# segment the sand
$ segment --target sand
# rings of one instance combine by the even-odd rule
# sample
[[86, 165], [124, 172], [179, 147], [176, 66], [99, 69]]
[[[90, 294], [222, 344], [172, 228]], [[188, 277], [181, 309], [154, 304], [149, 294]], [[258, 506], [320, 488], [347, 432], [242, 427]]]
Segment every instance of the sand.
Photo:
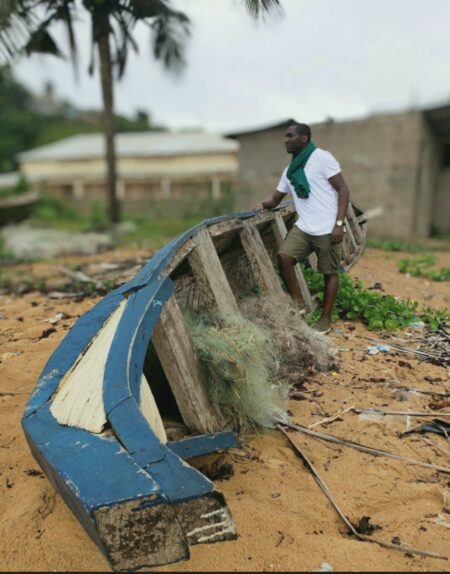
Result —
[[[227, 480], [216, 481], [217, 488], [223, 492], [235, 520], [239, 537], [235, 541], [192, 547], [190, 560], [146, 571], [318, 571], [325, 562], [336, 571], [450, 571], [450, 561], [411, 555], [354, 539], [280, 431], [273, 431], [245, 437], [246, 448], [227, 452], [222, 460], [233, 465], [233, 475]], [[82, 301], [52, 300], [36, 291], [21, 295], [0, 295], [0, 570], [5, 571], [110, 571], [110, 566], [43, 474], [29, 451], [20, 423], [25, 404], [46, 361], [78, 317], [94, 305], [100, 297], [87, 298]], [[450, 558], [450, 513], [445, 511], [445, 494], [450, 488], [450, 475], [371, 455], [294, 433], [292, 437], [310, 458], [345, 514], [356, 524], [365, 515], [378, 527], [370, 537], [444, 555]], [[339, 372], [313, 374], [306, 383], [308, 400], [290, 401], [291, 420], [307, 426], [349, 407], [428, 411], [432, 395], [395, 391], [395, 383], [424, 390], [442, 392], [450, 391], [450, 374], [446, 368], [417, 360], [412, 356], [393, 352], [368, 355], [367, 348], [379, 334], [367, 330], [362, 324], [338, 321], [329, 335], [339, 350], [341, 364]], [[314, 427], [319, 431], [450, 468], [450, 447], [445, 438], [429, 433], [425, 437], [448, 451], [448, 455], [425, 442], [417, 433], [401, 438], [397, 435], [407, 427], [405, 416], [363, 418], [351, 410], [332, 423]], [[450, 285], [399, 274], [396, 264], [405, 254], [368, 249], [351, 272], [369, 286], [380, 282], [385, 292], [435, 308], [450, 308]], [[23, 266], [17, 271], [48, 277], [57, 275], [56, 267], [78, 259], [68, 258], [54, 263]], [[131, 253], [115, 251], [88, 259], [92, 261], [122, 260]], [[450, 252], [439, 253], [438, 265], [450, 267]], [[215, 461], [219, 454], [192, 461], [196, 466]], [[45, 321], [61, 311], [66, 315], [53, 325]], [[414, 427], [422, 420], [410, 419]]]

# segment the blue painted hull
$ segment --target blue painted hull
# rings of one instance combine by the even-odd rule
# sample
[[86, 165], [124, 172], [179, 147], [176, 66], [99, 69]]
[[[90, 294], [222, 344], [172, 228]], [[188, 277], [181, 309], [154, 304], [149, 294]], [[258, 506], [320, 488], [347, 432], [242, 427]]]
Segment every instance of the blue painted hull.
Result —
[[[130, 570], [146, 566], [152, 566], [189, 558], [189, 544], [236, 538], [236, 531], [223, 497], [203, 474], [186, 464], [183, 459], [239, 445], [238, 437], [229, 431], [164, 444], [158, 439], [139, 408], [140, 386], [146, 350], [164, 304], [174, 291], [174, 285], [170, 278], [163, 278], [163, 271], [179, 248], [201, 229], [228, 218], [221, 217], [207, 221], [181, 235], [156, 253], [131, 281], [110, 293], [90, 311], [80, 318], [49, 359], [26, 406], [22, 423], [32, 453], [52, 483], [115, 570]], [[61, 381], [125, 297], [126, 306], [108, 355], [103, 384], [103, 398], [107, 420], [111, 430], [106, 436], [59, 424], [50, 411], [51, 400]], [[253, 214], [242, 213], [238, 217], [245, 218]]]
[[[189, 558], [189, 544], [220, 541], [237, 538], [233, 520], [222, 495], [204, 475], [184, 462], [184, 459], [239, 445], [238, 437], [232, 431], [188, 438], [181, 441], [162, 444], [140, 410], [140, 391], [146, 351], [164, 305], [175, 291], [175, 284], [164, 272], [176, 254], [189, 239], [205, 228], [232, 219], [247, 219], [255, 216], [253, 211], [208, 220], [179, 236], [156, 253], [133, 279], [110, 293], [92, 309], [80, 318], [49, 359], [26, 406], [22, 423], [32, 453], [54, 486], [115, 570], [131, 570], [146, 566], [154, 566]], [[103, 378], [103, 398], [108, 430], [100, 434], [59, 424], [51, 412], [51, 401], [62, 380], [123, 301], [126, 305], [110, 347]]]

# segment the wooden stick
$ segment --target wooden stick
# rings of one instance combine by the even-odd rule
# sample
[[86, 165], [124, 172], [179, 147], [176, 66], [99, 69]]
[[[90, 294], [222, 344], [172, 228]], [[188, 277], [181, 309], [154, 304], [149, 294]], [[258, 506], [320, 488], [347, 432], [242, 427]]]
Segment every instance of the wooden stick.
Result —
[[317, 426], [324, 424], [329, 423], [337, 419], [342, 415], [354, 409], [354, 405], [351, 406], [338, 412], [334, 415], [330, 417], [326, 418], [323, 419], [315, 423], [308, 426], [308, 429], [311, 429]]
[[446, 412], [436, 411], [432, 413], [425, 411], [395, 411], [385, 410], [373, 408], [368, 409], [354, 408], [354, 411], [359, 414], [364, 412], [369, 411], [383, 415], [405, 416], [424, 417], [429, 417], [446, 416], [450, 416], [450, 412]]
[[343, 445], [348, 446], [375, 456], [382, 456], [406, 463], [423, 467], [449, 474], [450, 474], [450, 468], [440, 466], [395, 454], [387, 451], [366, 446], [356, 442], [350, 441], [326, 434], [317, 432], [301, 426], [290, 423], [282, 423], [286, 426], [293, 429], [316, 438]]
[[433, 353], [422, 351], [417, 349], [413, 349], [402, 347], [391, 342], [390, 341], [386, 342], [386, 340], [378, 339], [366, 336], [365, 339], [381, 343], [388, 345], [394, 349], [402, 352], [415, 354], [438, 359], [441, 358], [441, 353]]
[[306, 455], [292, 439], [279, 423], [277, 427], [285, 436], [292, 446], [294, 450], [304, 463], [313, 475], [316, 481], [331, 503], [343, 521], [354, 536], [361, 540], [377, 544], [383, 547], [407, 553], [416, 554], [422, 556], [432, 557], [445, 560], [449, 559], [442, 555], [433, 552], [429, 552], [415, 549], [405, 545], [396, 545], [377, 540], [361, 534], [357, 532], [353, 525], [340, 508], [336, 502], [328, 486], [318, 473], [312, 463]]
[[[387, 385], [392, 388], [399, 389], [403, 389], [417, 393], [438, 396], [445, 398], [450, 397], [450, 393], [444, 393], [435, 391], [423, 390], [413, 387], [409, 387], [396, 382], [392, 380], [391, 381], [387, 380], [379, 381], [370, 381], [365, 379], [363, 380], [371, 384], [378, 384]], [[365, 387], [351, 387], [354, 388], [367, 388]]]
[[421, 439], [427, 444], [438, 451], [446, 456], [450, 459], [450, 450], [446, 449], [445, 449], [436, 443], [425, 437], [421, 435], [419, 435], [420, 440]]

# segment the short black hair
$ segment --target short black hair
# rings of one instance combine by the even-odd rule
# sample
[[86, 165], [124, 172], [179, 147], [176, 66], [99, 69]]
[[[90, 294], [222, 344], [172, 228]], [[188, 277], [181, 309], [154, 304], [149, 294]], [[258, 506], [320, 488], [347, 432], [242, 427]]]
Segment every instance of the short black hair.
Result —
[[311, 139], [311, 130], [309, 126], [309, 125], [301, 123], [295, 122], [293, 122], [289, 125], [295, 126], [296, 130], [299, 135], [306, 135], [308, 139], [308, 143]]

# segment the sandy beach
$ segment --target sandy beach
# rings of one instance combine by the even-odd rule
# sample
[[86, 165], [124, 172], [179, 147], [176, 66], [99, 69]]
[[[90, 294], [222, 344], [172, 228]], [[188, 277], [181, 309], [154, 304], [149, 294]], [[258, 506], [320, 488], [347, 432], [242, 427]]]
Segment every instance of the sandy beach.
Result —
[[[318, 571], [325, 562], [337, 571], [450, 571], [450, 560], [421, 556], [355, 539], [284, 436], [277, 430], [244, 436], [245, 447], [191, 461], [197, 467], [218, 459], [233, 466], [232, 477], [216, 481], [217, 488], [223, 492], [236, 523], [239, 538], [235, 541], [192, 547], [190, 560], [144, 571]], [[0, 294], [0, 571], [111, 571], [109, 565], [37, 465], [28, 448], [20, 423], [24, 407], [48, 358], [77, 319], [101, 298], [97, 296], [81, 299], [51, 299], [35, 290], [22, 294]], [[306, 380], [304, 400], [290, 401], [291, 421], [308, 426], [346, 410], [333, 421], [315, 426], [315, 430], [429, 463], [450, 468], [450, 443], [436, 434], [398, 436], [409, 426], [418, 426], [424, 419], [395, 415], [358, 414], [354, 409], [382, 409], [388, 411], [426, 411], [436, 413], [436, 395], [398, 389], [399, 385], [432, 393], [450, 392], [450, 369], [417, 359], [415, 355], [393, 350], [370, 355], [366, 349], [381, 335], [356, 322], [337, 321], [329, 335], [338, 350], [340, 370], [326, 373], [315, 373]], [[308, 456], [345, 514], [355, 525], [365, 516], [375, 528], [369, 537], [397, 546], [402, 545], [450, 558], [450, 478], [450, 474], [369, 454], [294, 432], [289, 435]], [[408, 254], [367, 249], [350, 273], [368, 287], [380, 282], [383, 291], [437, 309], [450, 308], [449, 282], [434, 282], [398, 273], [397, 262]], [[17, 272], [49, 279], [58, 275], [57, 267], [79, 260], [81, 265], [90, 262], [121, 261], [130, 256], [130, 252], [116, 250], [88, 258], [66, 258], [54, 263], [23, 264]], [[450, 267], [450, 251], [437, 253], [437, 267]], [[395, 334], [413, 344], [417, 332], [410, 330]], [[442, 401], [443, 411], [450, 412], [450, 402]], [[56, 323], [48, 321], [62, 312]]]

